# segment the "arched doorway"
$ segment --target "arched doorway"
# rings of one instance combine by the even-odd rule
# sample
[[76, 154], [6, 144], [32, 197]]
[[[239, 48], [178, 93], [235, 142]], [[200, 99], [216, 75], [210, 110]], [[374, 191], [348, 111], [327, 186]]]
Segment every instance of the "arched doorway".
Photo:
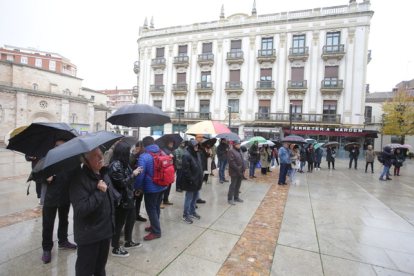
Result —
[[34, 114], [28, 119], [28, 124], [30, 124], [36, 122], [60, 122], [53, 115], [47, 112], [38, 112]]

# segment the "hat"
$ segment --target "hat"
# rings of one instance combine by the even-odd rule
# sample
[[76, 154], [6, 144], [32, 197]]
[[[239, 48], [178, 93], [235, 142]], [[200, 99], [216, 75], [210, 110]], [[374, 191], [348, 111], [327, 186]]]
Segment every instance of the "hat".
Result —
[[234, 140], [233, 143], [233, 145], [236, 145], [241, 143], [240, 140]]
[[195, 140], [191, 140], [189, 141], [188, 142], [188, 146], [191, 147], [198, 146], [199, 143]]
[[247, 152], [247, 147], [243, 145], [243, 146], [240, 147], [241, 151], [243, 152]]

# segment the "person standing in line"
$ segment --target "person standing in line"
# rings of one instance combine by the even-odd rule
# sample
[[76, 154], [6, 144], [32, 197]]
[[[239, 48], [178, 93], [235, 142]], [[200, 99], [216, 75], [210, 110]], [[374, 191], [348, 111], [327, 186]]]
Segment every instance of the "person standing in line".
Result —
[[240, 140], [233, 141], [233, 145], [232, 149], [227, 152], [227, 157], [229, 164], [229, 174], [231, 178], [231, 182], [229, 187], [228, 196], [228, 203], [235, 206], [235, 202], [243, 203], [243, 200], [239, 198], [239, 194], [241, 183], [243, 179], [245, 169], [244, 162], [243, 154], [240, 148]]
[[286, 177], [288, 169], [288, 165], [291, 163], [289, 149], [288, 151], [289, 144], [288, 142], [284, 142], [282, 147], [279, 150], [280, 165], [280, 169], [279, 176], [278, 185], [287, 185], [286, 181]]
[[202, 186], [203, 182], [204, 172], [200, 154], [199, 151], [199, 144], [196, 140], [192, 140], [188, 142], [188, 150], [182, 157], [182, 167], [183, 173], [182, 184], [182, 188], [186, 191], [185, 196], [184, 209], [182, 218], [185, 222], [190, 224], [193, 223], [193, 218], [198, 220], [202, 217], [196, 213], [196, 204], [198, 193]]
[[[247, 151], [246, 145], [245, 147], [244, 145], [240, 147], [240, 149], [242, 152], [244, 160], [245, 170], [248, 168], [249, 168], [248, 153], [248, 149]], [[247, 180], [247, 177], [246, 179], [245, 174], [243, 174], [243, 180]]]
[[213, 176], [214, 176], [213, 171], [214, 170], [217, 168], [215, 161], [217, 150], [215, 143], [211, 148], [212, 158], [212, 167], [210, 175]]
[[184, 141], [182, 141], [180, 145], [176, 150], [176, 169], [177, 167], [176, 176], [176, 191], [179, 192], [183, 192], [182, 185], [182, 178], [183, 174], [182, 163], [182, 159], [183, 155], [187, 152], [186, 142]]
[[312, 173], [313, 171], [313, 166], [315, 159], [315, 151], [313, 147], [313, 144], [310, 144], [306, 151], [306, 159], [308, 163], [308, 173]]
[[404, 155], [401, 151], [400, 149], [396, 149], [395, 154], [394, 172], [394, 176], [401, 176], [399, 175], [400, 171], [400, 167], [404, 166], [403, 165], [403, 161], [404, 163], [406, 159]]
[[[380, 176], [379, 180], [384, 181], [388, 180], [392, 180], [389, 176], [389, 171], [392, 164], [392, 161], [390, 161], [394, 158], [394, 154], [392, 150], [389, 146], [385, 146], [383, 151], [381, 154], [384, 160], [383, 164], [384, 166], [384, 168], [382, 173]], [[386, 176], [386, 179], [383, 179], [384, 176]]]
[[204, 179], [205, 184], [210, 184], [209, 179], [208, 181], [209, 174], [210, 176], [213, 168], [213, 166], [212, 151], [210, 147], [210, 144], [207, 143], [204, 148], [207, 154], [207, 169], [205, 170]]
[[108, 174], [108, 168], [104, 166], [104, 159], [101, 151], [98, 147], [82, 156], [83, 167], [72, 180], [69, 192], [73, 207], [74, 235], [74, 239], [78, 246], [76, 264], [75, 266], [76, 276], [106, 276], [105, 268], [110, 247], [110, 241], [114, 233], [115, 223], [114, 218], [115, 212], [112, 182]]
[[300, 173], [304, 173], [303, 170], [304, 165], [305, 167], [306, 161], [306, 156], [307, 158], [306, 150], [305, 146], [302, 146], [300, 149], [300, 166], [299, 171]]
[[[167, 141], [167, 146], [162, 149], [166, 155], [168, 155], [173, 159], [174, 165], [175, 170], [176, 168], [176, 152], [174, 148], [174, 140], [172, 139]], [[163, 204], [166, 205], [173, 205], [173, 202], [170, 202], [169, 199], [170, 192], [172, 184], [173, 183], [171, 183], [164, 192], [163, 203], [160, 207], [162, 209], [164, 208]]]
[[222, 138], [218, 147], [217, 148], [217, 153], [219, 169], [219, 177], [220, 183], [227, 182], [229, 182], [229, 180], [225, 179], [225, 170], [227, 166], [228, 161], [227, 160], [227, 152], [228, 152], [230, 148], [225, 138]]
[[354, 160], [354, 167], [357, 171], [357, 163], [358, 157], [360, 153], [359, 148], [358, 149], [357, 144], [353, 144], [349, 151], [350, 152], [349, 157], [350, 157], [349, 168], [350, 170], [352, 167], [352, 163]]
[[[207, 165], [209, 155], [206, 150], [202, 145], [203, 139], [203, 135], [201, 134], [196, 134], [196, 138], [195, 139], [199, 144], [198, 151], [199, 151], [202, 163], [204, 173], [206, 171], [208, 166]], [[206, 201], [200, 198], [200, 189], [198, 192], [196, 204], [197, 203], [203, 204], [207, 202]], [[205, 184], [207, 179], [208, 181], [208, 174], [206, 177], [204, 174], [203, 179], [203, 180]]]
[[121, 141], [115, 146], [109, 168], [109, 175], [115, 188], [121, 196], [121, 204], [115, 210], [115, 233], [112, 238], [112, 256], [121, 257], [128, 257], [129, 253], [120, 247], [119, 241], [121, 234], [121, 230], [125, 224], [125, 240], [124, 249], [133, 249], [143, 246], [139, 243], [135, 243], [132, 239], [132, 234], [136, 217], [134, 205], [134, 183], [135, 179], [139, 173], [139, 169], [138, 168], [133, 171], [129, 165], [130, 147], [126, 142]]
[[110, 165], [110, 161], [113, 155], [113, 153], [114, 149], [118, 142], [123, 141], [123, 138], [121, 138], [121, 139], [117, 141], [113, 144], [109, 150], [105, 151], [104, 156], [104, 166], [108, 167]]
[[327, 153], [326, 160], [328, 163], [328, 168], [329, 170], [331, 166], [330, 166], [332, 162], [332, 169], [335, 170], [335, 162], [336, 152], [334, 148], [331, 147], [333, 146], [328, 146], [327, 149]]
[[[31, 162], [33, 163], [31, 165], [32, 169], [33, 169], [35, 165], [36, 165], [38, 161], [42, 159], [44, 157], [34, 157], [26, 155], [25, 156], [26, 161]], [[41, 194], [42, 182], [38, 180], [35, 180], [35, 186], [37, 197], [39, 200], [39, 205], [40, 203]]]
[[376, 155], [373, 149], [372, 145], [368, 145], [367, 150], [365, 152], [366, 164], [365, 169], [365, 173], [367, 173], [368, 165], [371, 164], [371, 169], [373, 174], [374, 173], [373, 164], [376, 157]]
[[320, 147], [315, 150], [315, 169], [321, 170], [320, 169], [320, 165], [322, 160], [323, 152], [322, 148]]
[[278, 150], [276, 146], [274, 146], [274, 148], [272, 152], [272, 156], [271, 167], [273, 168], [275, 164], [275, 160], [277, 163], [279, 167], [278, 153]]
[[248, 151], [249, 152], [250, 170], [249, 177], [252, 178], [258, 178], [254, 175], [255, 173], [255, 169], [258, 162], [260, 158], [258, 145], [258, 141], [255, 141]]
[[297, 145], [296, 144], [293, 148], [293, 149], [290, 154], [291, 163], [290, 178], [290, 184], [295, 184], [294, 179], [295, 174], [298, 169], [299, 169], [300, 165], [300, 159], [299, 146]]
[[[135, 149], [134, 150], [131, 154], [129, 159], [129, 163], [130, 167], [134, 170], [138, 167], [138, 161], [139, 157], [144, 151], [144, 147], [142, 143], [142, 141], [138, 141], [135, 145]], [[134, 195], [135, 201], [135, 207], [136, 221], [145, 222], [147, 221], [147, 219], [141, 216], [140, 213], [143, 197], [143, 193], [138, 193], [140, 192], [135, 191]], [[126, 224], [128, 224], [128, 220], [127, 222]], [[128, 227], [127, 225], [125, 226]]]
[[272, 155], [271, 149], [269, 147], [267, 143], [264, 143], [260, 150], [260, 160], [262, 168], [261, 169], [261, 173], [262, 175], [266, 175], [267, 172], [270, 165], [270, 162]]

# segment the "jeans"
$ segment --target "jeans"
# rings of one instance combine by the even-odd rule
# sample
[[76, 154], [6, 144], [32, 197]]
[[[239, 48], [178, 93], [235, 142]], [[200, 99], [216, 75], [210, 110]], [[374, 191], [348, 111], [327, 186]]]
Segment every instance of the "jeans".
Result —
[[353, 167], [352, 166], [352, 162], [354, 159], [354, 165], [356, 170], [357, 168], [357, 161], [358, 157], [354, 157], [352, 156], [350, 157], [349, 168]]
[[250, 161], [250, 169], [249, 167], [250, 171], [250, 175], [249, 175], [250, 177], [254, 176], [255, 170], [257, 163], [253, 162]]
[[290, 182], [293, 182], [294, 181], [294, 177], [297, 170], [298, 169], [294, 169], [290, 170]]
[[110, 238], [108, 238], [91, 244], [83, 245], [78, 244], [76, 265], [75, 266], [76, 276], [92, 276], [90, 275], [99, 276], [106, 276], [105, 268], [107, 261], [110, 245]]
[[116, 248], [120, 248], [119, 242], [121, 234], [121, 230], [125, 224], [125, 241], [131, 241], [132, 239], [132, 233], [135, 221], [135, 208], [125, 209], [119, 207], [119, 208], [115, 209], [115, 232], [112, 238], [112, 247]]
[[372, 173], [374, 171], [373, 168], [373, 162], [366, 162], [365, 172], [366, 171], [367, 171], [369, 163], [370, 165], [371, 163], [371, 167]]
[[58, 239], [58, 243], [60, 244], [68, 240], [68, 217], [70, 205], [64, 205], [57, 207], [43, 207], [42, 214], [43, 215], [42, 222], [42, 246], [44, 251], [50, 251], [53, 247], [53, 232], [56, 215], [56, 212], [58, 212], [59, 220], [58, 233], [57, 231]]
[[279, 165], [278, 155], [277, 154], [275, 158], [272, 158], [271, 162], [271, 166], [273, 167], [275, 163], [275, 159], [278, 165]]
[[228, 163], [227, 161], [223, 161], [219, 160], [218, 162], [219, 168], [219, 179], [223, 181], [224, 179], [225, 181], [225, 170]]
[[145, 194], [145, 205], [148, 216], [150, 221], [150, 225], [152, 229], [151, 233], [155, 235], [161, 235], [161, 231], [159, 219], [160, 213], [160, 205], [162, 201], [164, 192], [163, 190], [162, 192]]
[[306, 162], [307, 161], [300, 161], [300, 171], [303, 171], [303, 167], [305, 166]]
[[280, 168], [279, 179], [278, 184], [282, 184], [286, 183], [286, 177], [288, 169], [288, 165], [290, 164], [284, 163], [280, 163]]
[[229, 187], [228, 196], [228, 200], [237, 199], [239, 198], [239, 192], [243, 176], [231, 176], [231, 182]]
[[181, 186], [182, 182], [182, 180], [183, 170], [181, 169], [177, 169], [176, 186], [176, 190], [182, 190]]
[[386, 166], [385, 165], [382, 173], [380, 177], [380, 179], [383, 179], [383, 176], [386, 175], [386, 178], [389, 178], [389, 171], [390, 167]]
[[199, 191], [186, 191], [185, 197], [184, 208], [183, 216], [188, 216], [196, 212], [196, 204], [197, 196]]

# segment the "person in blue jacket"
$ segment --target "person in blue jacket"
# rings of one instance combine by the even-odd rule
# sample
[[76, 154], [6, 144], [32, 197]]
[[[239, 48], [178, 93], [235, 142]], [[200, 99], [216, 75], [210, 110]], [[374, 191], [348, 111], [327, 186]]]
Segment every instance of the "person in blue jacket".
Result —
[[321, 147], [320, 147], [315, 150], [315, 171], [316, 169], [320, 170], [320, 166], [322, 159], [323, 151]]
[[[145, 152], [141, 154], [138, 160], [138, 167], [142, 167], [142, 172], [139, 174], [134, 183], [134, 187], [136, 191], [144, 193], [145, 203], [146, 210], [150, 221], [150, 227], [146, 227], [144, 231], [151, 232], [151, 233], [143, 238], [147, 241], [151, 240], [156, 239], [161, 237], [161, 229], [159, 220], [160, 212], [160, 208], [161, 202], [163, 198], [164, 191], [168, 187], [155, 184], [151, 178], [154, 178], [154, 163], [153, 156], [149, 152], [157, 154], [160, 150], [158, 146], [156, 145], [153, 137], [148, 136], [143, 139], [143, 144], [145, 148]], [[148, 173], [151, 177], [147, 176]]]
[[[392, 160], [394, 157], [394, 153], [392, 149], [388, 146], [385, 146], [383, 151], [381, 154], [383, 157], [384, 161], [383, 166], [384, 164], [384, 168], [382, 173], [379, 178], [379, 180], [384, 181], [388, 180], [392, 180], [389, 176], [389, 171], [392, 164]], [[383, 179], [384, 176], [386, 176], [386, 179]]]
[[280, 169], [278, 185], [287, 185], [286, 181], [286, 177], [288, 169], [288, 166], [291, 162], [290, 158], [290, 154], [288, 150], [289, 144], [288, 142], [284, 142], [282, 147], [279, 150], [280, 165]]

